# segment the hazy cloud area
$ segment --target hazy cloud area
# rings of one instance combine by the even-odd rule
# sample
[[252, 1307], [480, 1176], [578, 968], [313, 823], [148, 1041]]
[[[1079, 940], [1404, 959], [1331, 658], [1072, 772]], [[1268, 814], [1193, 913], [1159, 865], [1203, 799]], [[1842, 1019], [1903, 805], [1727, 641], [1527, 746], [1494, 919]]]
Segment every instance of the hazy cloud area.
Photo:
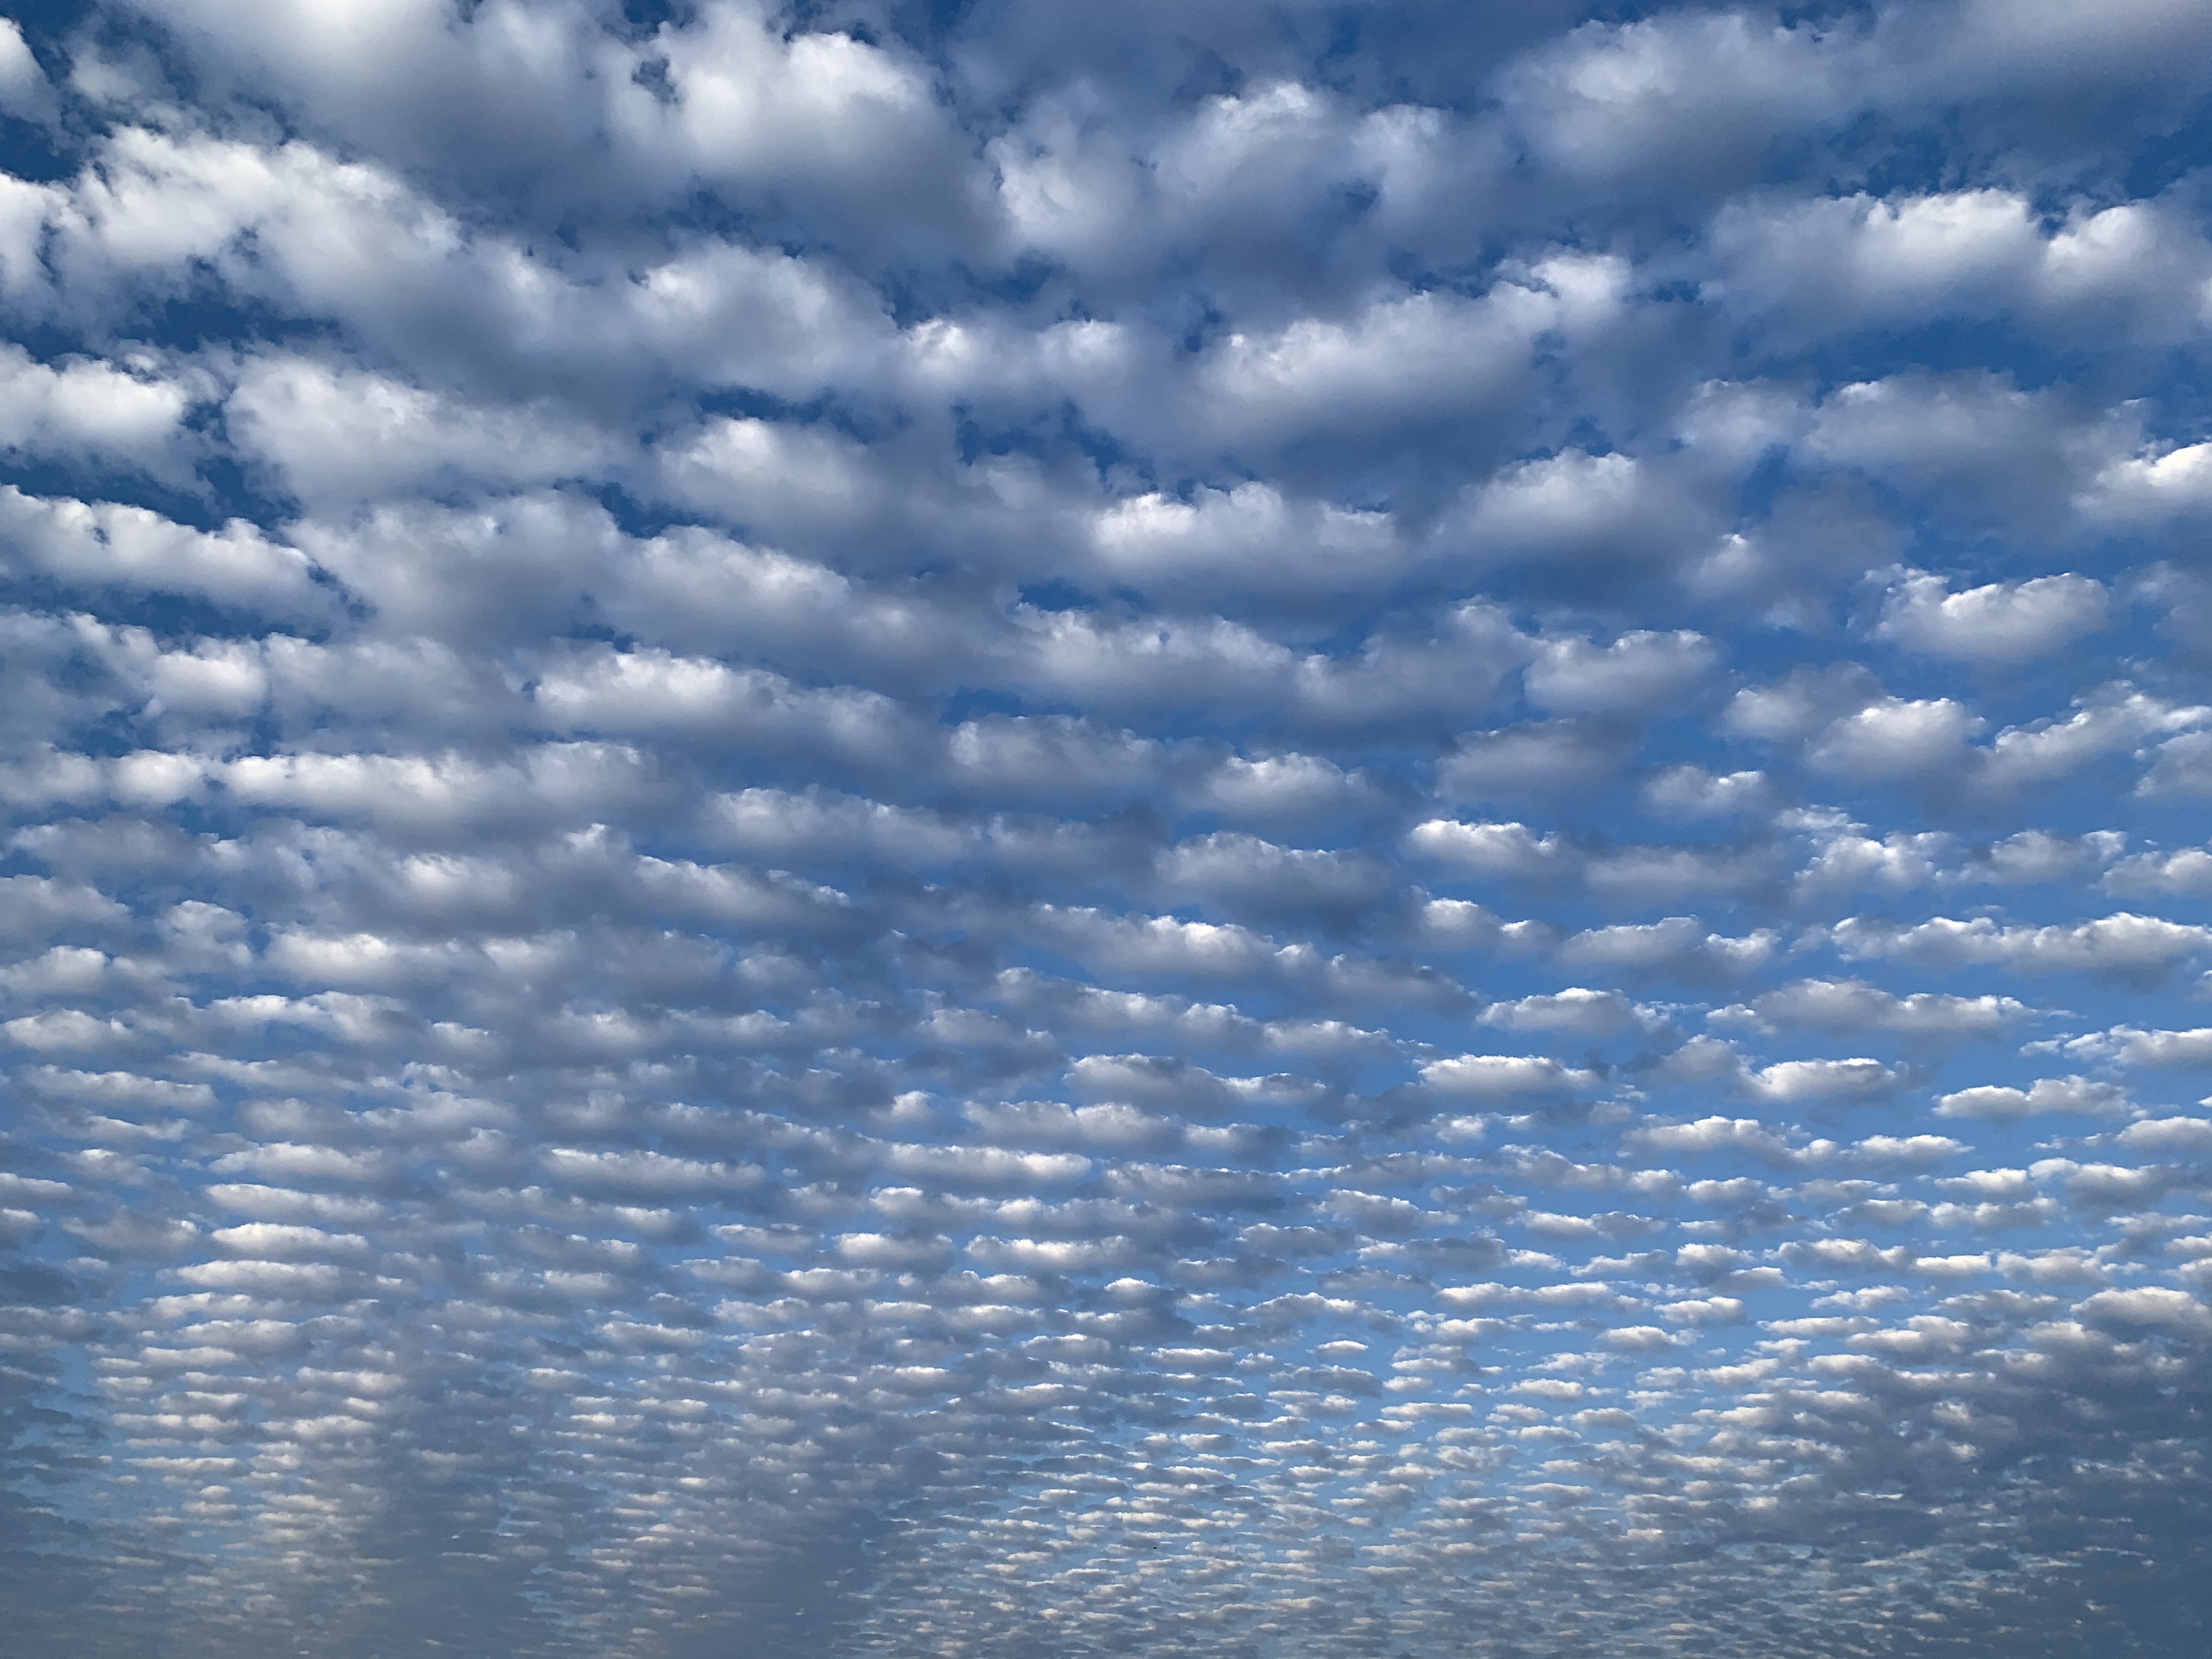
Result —
[[15, 0], [0, 39], [0, 1637], [15, 1659], [2195, 1659], [2212, 1639], [2212, 9], [2199, 0], [1927, 0], [1746, 9], [1531, 1]]

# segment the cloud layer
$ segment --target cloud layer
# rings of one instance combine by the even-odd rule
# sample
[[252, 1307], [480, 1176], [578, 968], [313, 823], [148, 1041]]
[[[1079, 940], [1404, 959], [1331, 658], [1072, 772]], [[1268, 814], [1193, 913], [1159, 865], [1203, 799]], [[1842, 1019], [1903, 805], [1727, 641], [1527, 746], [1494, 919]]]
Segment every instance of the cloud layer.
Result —
[[1749, 10], [1511, 6], [614, 5], [611, 0], [111, 0], [0, 19], [0, 1611], [27, 1656], [844, 1655], [2174, 1655], [2200, 1649], [2212, 1549], [2212, 453], [2198, 373], [2212, 329], [2206, 11], [2173, 0]]

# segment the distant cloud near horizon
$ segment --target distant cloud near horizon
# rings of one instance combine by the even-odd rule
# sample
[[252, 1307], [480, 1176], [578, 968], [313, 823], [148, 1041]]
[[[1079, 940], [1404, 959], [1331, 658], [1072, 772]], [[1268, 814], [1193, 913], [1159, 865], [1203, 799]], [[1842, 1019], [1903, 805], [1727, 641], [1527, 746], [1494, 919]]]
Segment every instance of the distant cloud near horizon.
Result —
[[2212, 9], [2176, 0], [1728, 7], [702, 0], [22, 0], [0, 32], [0, 1618], [21, 1659], [1160, 1657], [2170, 1659], [2212, 1635]]

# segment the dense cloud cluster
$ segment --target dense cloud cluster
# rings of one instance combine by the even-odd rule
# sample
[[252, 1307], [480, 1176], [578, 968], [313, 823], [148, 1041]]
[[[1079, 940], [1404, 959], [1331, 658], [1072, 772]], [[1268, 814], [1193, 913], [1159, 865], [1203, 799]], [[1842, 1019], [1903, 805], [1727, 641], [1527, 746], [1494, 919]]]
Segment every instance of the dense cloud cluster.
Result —
[[1032, 1656], [2176, 1656], [2204, 1650], [2212, 1557], [2212, 11], [2193, 0], [1916, 0], [1767, 10], [1569, 3], [481, 0], [100, 0], [0, 18], [0, 1618], [24, 1657]]

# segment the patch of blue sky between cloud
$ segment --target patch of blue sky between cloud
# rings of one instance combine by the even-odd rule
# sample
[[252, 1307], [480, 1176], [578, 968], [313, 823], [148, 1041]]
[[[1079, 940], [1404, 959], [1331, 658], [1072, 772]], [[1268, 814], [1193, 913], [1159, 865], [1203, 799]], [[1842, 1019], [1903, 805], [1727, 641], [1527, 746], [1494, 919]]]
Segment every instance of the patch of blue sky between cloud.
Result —
[[2212, 1189], [2207, 520], [2212, 457], [2195, 370], [2211, 319], [2200, 7], [1921, 4], [1775, 13], [1677, 9], [889, 7], [170, 3], [20, 9], [0, 31], [0, 1061], [8, 1073], [0, 1195], [0, 1603], [30, 1654], [699, 1654], [2181, 1653], [2203, 1642]]

